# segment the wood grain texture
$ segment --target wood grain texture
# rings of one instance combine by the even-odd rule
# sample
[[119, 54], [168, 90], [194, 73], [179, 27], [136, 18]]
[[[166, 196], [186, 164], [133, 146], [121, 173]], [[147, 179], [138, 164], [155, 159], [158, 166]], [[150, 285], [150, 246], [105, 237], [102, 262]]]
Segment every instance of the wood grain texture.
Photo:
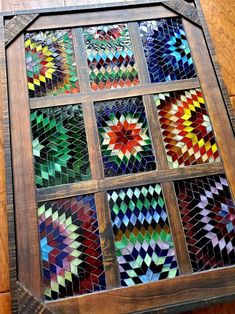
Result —
[[225, 0], [200, 0], [201, 3], [209, 30], [212, 37], [216, 52], [217, 58], [219, 62], [227, 89], [228, 89], [229, 95], [235, 95], [235, 52], [234, 54], [235, 48], [235, 0]]
[[232, 106], [234, 114], [235, 114], [235, 96], [231, 96], [230, 99]]
[[[14, 201], [15, 205], [17, 245], [18, 277], [21, 282], [33, 293], [39, 298], [41, 295], [41, 281], [39, 255], [39, 246], [37, 226], [37, 211], [36, 196], [34, 184], [34, 173], [31, 134], [31, 127], [29, 117], [28, 89], [26, 84], [27, 80], [25, 67], [24, 42], [24, 36], [20, 36], [17, 40], [13, 42], [7, 50], [7, 61], [11, 60], [8, 67], [9, 91], [9, 103], [11, 119], [11, 135], [13, 163], [14, 191]], [[27, 271], [31, 268], [31, 272]]]
[[0, 296], [0, 314], [10, 314], [11, 312], [11, 297], [9, 292], [5, 292], [7, 293], [1, 293]]
[[[3, 110], [7, 101], [7, 95], [5, 63], [5, 54], [4, 49], [5, 48], [1, 47], [0, 54], [0, 84], [1, 88], [0, 109], [1, 107], [0, 114], [0, 220], [1, 222], [0, 235], [0, 292], [9, 291], [10, 284], [9, 283], [9, 270], [8, 247], [8, 231], [7, 220], [6, 197], [6, 191], [5, 168], [4, 145], [4, 136], [3, 123], [4, 117]], [[1, 18], [0, 39], [0, 44], [3, 44], [4, 37], [3, 26], [2, 28], [3, 22]]]
[[210, 307], [203, 309], [193, 311], [192, 314], [234, 314], [235, 310], [235, 302], [230, 302], [232, 303], [224, 304], [219, 304], [212, 307]]

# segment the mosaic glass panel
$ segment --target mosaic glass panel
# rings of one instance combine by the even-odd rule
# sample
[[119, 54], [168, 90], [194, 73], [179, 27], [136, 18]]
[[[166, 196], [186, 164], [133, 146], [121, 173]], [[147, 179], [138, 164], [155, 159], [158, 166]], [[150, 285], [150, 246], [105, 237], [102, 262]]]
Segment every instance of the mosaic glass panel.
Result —
[[75, 58], [72, 34], [71, 30], [52, 30], [48, 31], [44, 31], [28, 33], [25, 34], [25, 40], [26, 62], [28, 84], [29, 94], [30, 98], [56, 95], [78, 93], [79, 89], [78, 81]]
[[235, 206], [231, 196], [227, 181], [225, 175], [215, 175], [206, 177], [179, 181], [175, 183], [175, 188], [179, 206], [181, 213], [185, 233], [192, 266], [194, 271], [201, 271], [213, 268], [226, 266], [235, 264]]
[[37, 188], [52, 186], [80, 181], [88, 180], [91, 178], [90, 167], [87, 144], [84, 126], [82, 109], [80, 105], [73, 105], [69, 106], [53, 107], [50, 108], [31, 110], [31, 117], [33, 153], [35, 164], [35, 178]]
[[53, 201], [49, 201], [39, 204], [38, 214], [39, 224], [41, 254], [43, 273], [43, 280], [45, 287], [44, 294], [45, 300], [55, 300], [55, 299], [98, 291], [105, 289], [105, 278], [99, 235], [95, 203], [93, 195], [87, 195]]
[[151, 141], [149, 135], [146, 115], [141, 97], [135, 97], [124, 99], [114, 100], [95, 104], [95, 108], [100, 139], [105, 175], [110, 176], [148, 171], [156, 169], [155, 158], [152, 149]]
[[128, 29], [127, 24], [123, 24], [105, 25], [88, 27], [84, 28], [84, 37], [88, 63], [90, 71], [90, 76], [91, 86], [93, 90], [135, 86], [139, 83], [138, 75]]
[[219, 161], [220, 160], [214, 134], [212, 128], [205, 104], [204, 98], [200, 89], [193, 90], [174, 92], [154, 95], [154, 100], [157, 107], [159, 120], [160, 122], [162, 135], [169, 164], [171, 168], [175, 168], [203, 163]]
[[155, 184], [146, 186], [127, 188], [111, 191], [108, 193], [112, 224], [115, 241], [116, 254], [119, 267], [122, 286], [127, 286], [159, 280], [167, 278], [172, 278], [178, 275], [178, 270], [173, 242], [170, 230], [164, 201], [160, 184]]
[[139, 26], [147, 64], [150, 77], [152, 83], [192, 78], [196, 77], [196, 73], [191, 54], [190, 49], [182, 23], [180, 18], [166, 18], [168, 19], [163, 19], [139, 22]]

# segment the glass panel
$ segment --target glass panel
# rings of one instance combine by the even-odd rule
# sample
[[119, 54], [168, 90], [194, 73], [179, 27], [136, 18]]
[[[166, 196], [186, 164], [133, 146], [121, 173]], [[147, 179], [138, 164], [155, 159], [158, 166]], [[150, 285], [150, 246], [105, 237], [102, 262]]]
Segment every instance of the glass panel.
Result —
[[113, 25], [104, 25], [84, 28], [84, 37], [88, 63], [90, 70], [90, 76], [91, 86], [93, 90], [108, 89], [110, 88], [127, 87], [138, 85], [139, 81], [133, 52], [128, 29], [126, 24], [115, 24]]
[[105, 278], [100, 243], [95, 203], [93, 195], [87, 195], [53, 201], [49, 201], [39, 204], [38, 214], [41, 252], [44, 286], [45, 284], [44, 296], [46, 300], [52, 300], [80, 294], [88, 293], [105, 289]]
[[152, 83], [192, 78], [196, 77], [196, 74], [189, 46], [183, 26], [180, 18], [168, 18], [152, 21], [147, 21], [139, 22], [140, 32], [143, 44], [148, 69]]
[[83, 119], [83, 113], [80, 105], [69, 106], [55, 107], [50, 108], [31, 110], [31, 117], [33, 153], [35, 162], [35, 178], [37, 188], [59, 185], [62, 184], [88, 180], [91, 178], [89, 158]]
[[26, 66], [27, 70], [28, 86], [30, 98], [56, 95], [78, 93], [79, 91], [78, 81], [75, 58], [72, 34], [71, 30], [50, 30], [50, 31], [27, 33], [25, 36]]
[[205, 104], [204, 98], [200, 89], [186, 91], [174, 92], [154, 95], [154, 100], [156, 104], [164, 143], [168, 161], [170, 167], [174, 168], [210, 162], [219, 161], [220, 160], [214, 134], [212, 128]]
[[174, 247], [169, 225], [164, 201], [160, 184], [155, 184], [146, 186], [121, 189], [108, 192], [109, 202], [111, 213], [111, 217], [115, 239], [116, 254], [119, 266], [121, 281], [121, 286], [127, 286], [159, 280], [167, 278], [172, 278], [178, 275], [178, 271]]
[[104, 171], [106, 176], [112, 176], [124, 174], [135, 173], [143, 171], [148, 171], [156, 169], [155, 158], [152, 149], [144, 107], [141, 97], [136, 97], [132, 98], [122, 99], [103, 102], [99, 102], [95, 104], [95, 108], [99, 133], [104, 166]]
[[184, 228], [192, 265], [194, 271], [200, 271], [207, 270], [211, 268], [221, 267], [235, 264], [235, 206], [232, 199], [225, 175], [215, 175], [206, 177], [179, 181], [175, 182], [175, 188]]

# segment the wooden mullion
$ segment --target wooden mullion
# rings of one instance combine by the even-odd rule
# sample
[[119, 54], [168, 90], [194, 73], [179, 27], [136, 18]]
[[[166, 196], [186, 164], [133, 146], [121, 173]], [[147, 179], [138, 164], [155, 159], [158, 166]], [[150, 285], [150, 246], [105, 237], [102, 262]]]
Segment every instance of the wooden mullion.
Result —
[[177, 169], [173, 169], [144, 172], [130, 175], [125, 175], [113, 177], [108, 177], [103, 179], [97, 180], [92, 180], [85, 182], [80, 182], [62, 185], [54, 187], [46, 188], [42, 188], [37, 190], [37, 197], [39, 202], [46, 201], [61, 198], [71, 197], [73, 196], [106, 191], [112, 189], [117, 189], [132, 186], [139, 186], [147, 184], [160, 183], [183, 179], [186, 179], [211, 175], [220, 174], [224, 172], [223, 165], [219, 162], [215, 162], [217, 163], [195, 165], [195, 166], [184, 167]]
[[84, 40], [82, 30], [82, 28], [77, 28], [72, 30], [73, 34], [74, 43], [75, 49], [75, 55], [77, 63], [77, 69], [79, 81], [79, 85], [81, 93], [85, 93], [90, 91], [90, 86], [89, 69], [87, 61], [87, 56], [84, 45]]
[[235, 199], [235, 169], [233, 161], [235, 160], [235, 140], [233, 132], [224, 103], [221, 92], [218, 86], [218, 82], [211, 61], [202, 30], [189, 22], [183, 19], [184, 27], [187, 35], [193, 58], [200, 81], [203, 94], [205, 98], [212, 126], [213, 127], [220, 154], [222, 158], [226, 175], [230, 184], [230, 188], [234, 199]]
[[39, 241], [38, 228], [36, 195], [35, 191], [34, 172], [31, 133], [30, 117], [29, 102], [27, 86], [27, 80], [25, 64], [24, 41], [24, 36], [22, 35], [15, 41], [11, 45], [7, 50], [8, 68], [9, 96], [9, 101], [11, 121], [11, 132], [13, 164], [15, 213], [16, 217], [17, 250], [18, 272], [18, 277], [21, 283], [34, 294], [37, 298], [41, 298], [41, 270], [39, 248]]
[[159, 93], [163, 93], [171, 91], [175, 91], [196, 88], [200, 87], [199, 79], [189, 79], [183, 80], [159, 83], [147, 84], [142, 84], [138, 86], [132, 87], [115, 89], [95, 91], [83, 92], [77, 94], [73, 94], [57, 96], [49, 97], [49, 96], [38, 98], [30, 98], [30, 108], [33, 109], [44, 108], [56, 106], [63, 106], [69, 104], [75, 104], [84, 102], [97, 101], [109, 100], [122, 98], [127, 97], [139, 96], [144, 95]]

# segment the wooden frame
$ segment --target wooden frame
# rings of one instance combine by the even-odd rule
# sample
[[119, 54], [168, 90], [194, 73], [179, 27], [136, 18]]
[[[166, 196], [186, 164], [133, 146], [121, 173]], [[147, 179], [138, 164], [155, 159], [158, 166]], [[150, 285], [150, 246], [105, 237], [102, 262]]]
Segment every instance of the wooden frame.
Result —
[[[69, 8], [64, 13], [59, 10], [38, 10], [22, 13], [27, 14], [17, 31], [13, 31], [15, 23], [19, 23], [20, 15], [12, 21], [8, 19], [9, 13], [4, 14], [7, 62], [9, 113], [5, 90], [2, 97], [4, 111], [5, 143], [10, 241], [11, 275], [11, 286], [13, 298], [13, 311], [25, 313], [45, 313], [51, 311], [57, 313], [110, 313], [110, 307], [116, 302], [112, 313], [144, 313], [148, 311], [161, 310], [175, 313], [193, 308], [212, 300], [235, 299], [234, 282], [235, 268], [231, 266], [216, 270], [193, 274], [188, 254], [185, 238], [172, 183], [175, 180], [203, 176], [225, 172], [230, 184], [231, 192], [235, 197], [235, 170], [231, 160], [235, 160], [235, 142], [231, 123], [234, 127], [234, 118], [230, 115], [231, 125], [224, 104], [224, 94], [220, 91], [199, 20], [192, 5], [181, 1], [181, 13], [177, 1], [161, 1], [134, 1], [129, 3], [110, 5], [105, 9], [100, 6], [85, 6]], [[78, 42], [81, 35], [77, 27], [89, 24], [115, 23], [119, 21], [129, 22], [130, 34], [139, 72], [140, 85], [136, 87], [94, 92], [90, 88], [88, 72], [82, 70], [79, 76], [81, 92], [77, 95], [58, 96], [29, 99], [26, 83], [27, 79], [24, 61], [23, 31], [67, 27], [75, 28], [74, 35]], [[41, 282], [36, 210], [38, 201], [52, 200], [87, 193], [95, 193], [97, 209], [107, 282], [108, 291], [50, 302], [43, 304]], [[179, 266], [182, 275], [174, 279], [125, 288], [120, 288], [111, 227], [106, 193], [107, 189], [140, 185], [157, 182], [162, 184]], [[90, 181], [34, 190], [34, 173], [29, 114], [30, 109], [64, 105], [82, 103], [86, 128], [92, 176]], [[158, 128], [151, 123], [156, 115], [150, 95], [155, 93], [181, 90], [199, 87], [201, 86], [206, 100], [209, 113], [220, 151], [222, 162], [201, 165], [175, 169], [170, 169], [165, 158], [163, 143], [155, 135]], [[159, 147], [155, 152], [158, 162], [158, 171], [106, 178], [104, 176], [100, 149], [97, 154], [98, 131], [94, 123], [95, 116], [93, 102], [99, 100], [114, 99], [142, 94], [154, 147]], [[151, 84], [138, 36], [135, 36], [136, 21], [140, 20], [175, 16], [183, 14], [183, 22], [191, 48], [199, 79], [193, 79], [174, 82]], [[16, 224], [16, 239], [18, 255], [17, 260], [18, 268], [16, 288], [16, 276], [13, 199], [13, 190], [14, 186], [14, 205]], [[79, 68], [87, 69], [83, 50], [76, 54]], [[6, 74], [3, 42], [4, 22], [2, 18], [1, 34], [2, 38], [2, 54], [1, 71]], [[104, 16], [95, 12], [104, 9]], [[14, 179], [12, 184], [11, 178], [12, 173]], [[15, 73], [21, 78], [17, 80]], [[22, 232], [27, 225], [27, 231]], [[193, 16], [196, 23], [192, 23]], [[206, 68], [207, 78], [204, 74]], [[200, 2], [196, 1], [198, 7]]]

